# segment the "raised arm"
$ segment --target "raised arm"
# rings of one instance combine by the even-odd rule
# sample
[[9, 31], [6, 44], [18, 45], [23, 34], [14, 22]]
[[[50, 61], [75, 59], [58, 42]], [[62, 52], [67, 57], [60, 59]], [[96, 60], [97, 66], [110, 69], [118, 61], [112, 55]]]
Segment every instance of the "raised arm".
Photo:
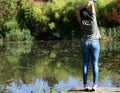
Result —
[[87, 7], [88, 5], [89, 4], [84, 4], [86, 5], [78, 6], [76, 8], [76, 15], [79, 22], [80, 22], [81, 19], [80, 14], [80, 10]]
[[91, 5], [92, 10], [91, 10], [93, 14], [96, 14], [94, 3]]
[[79, 22], [80, 22], [81, 19], [80, 14], [80, 10], [84, 8], [91, 8], [92, 9], [92, 13], [96, 14], [95, 13], [95, 9], [94, 5], [93, 0], [89, 0], [88, 3], [81, 6], [77, 6], [76, 9], [76, 15]]

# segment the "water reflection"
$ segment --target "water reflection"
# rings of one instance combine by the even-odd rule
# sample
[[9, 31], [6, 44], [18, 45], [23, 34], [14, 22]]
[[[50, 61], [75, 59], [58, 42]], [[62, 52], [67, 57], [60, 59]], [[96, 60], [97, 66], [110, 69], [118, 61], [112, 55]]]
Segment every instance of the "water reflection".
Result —
[[[75, 40], [73, 41], [48, 41], [36, 43], [11, 43], [1, 44], [0, 47], [0, 80], [1, 88], [0, 90], [3, 90], [7, 88], [8, 91], [12, 91], [14, 93], [37, 93], [43, 91], [47, 92], [52, 91], [52, 89], [55, 91], [67, 90], [71, 87], [82, 87], [82, 60], [80, 46], [80, 41], [79, 40]], [[101, 41], [101, 51], [99, 65], [99, 72], [100, 70], [99, 77], [99, 86], [108, 87], [120, 87], [120, 78], [119, 80], [120, 73], [120, 69], [119, 71], [120, 65], [120, 41], [116, 41], [112, 42]], [[90, 69], [89, 74], [89, 85], [92, 85], [92, 72]]]

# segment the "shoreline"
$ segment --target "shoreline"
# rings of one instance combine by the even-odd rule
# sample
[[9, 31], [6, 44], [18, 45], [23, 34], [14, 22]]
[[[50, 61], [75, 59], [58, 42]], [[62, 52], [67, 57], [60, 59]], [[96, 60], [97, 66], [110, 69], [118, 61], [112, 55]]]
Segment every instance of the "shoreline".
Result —
[[79, 88], [72, 88], [66, 92], [59, 92], [62, 93], [120, 93], [120, 87], [98, 87], [96, 91], [84, 91], [83, 89]]

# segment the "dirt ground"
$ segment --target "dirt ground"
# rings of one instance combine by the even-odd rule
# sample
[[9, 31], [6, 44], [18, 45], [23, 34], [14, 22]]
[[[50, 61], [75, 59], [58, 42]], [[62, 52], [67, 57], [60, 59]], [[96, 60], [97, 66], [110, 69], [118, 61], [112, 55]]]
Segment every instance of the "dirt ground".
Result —
[[73, 88], [66, 92], [59, 92], [62, 93], [120, 93], [120, 87], [118, 87], [110, 88], [112, 87], [108, 88], [104, 88], [100, 87], [102, 88], [97, 88], [97, 90], [95, 91], [85, 91], [82, 89], [77, 89]]

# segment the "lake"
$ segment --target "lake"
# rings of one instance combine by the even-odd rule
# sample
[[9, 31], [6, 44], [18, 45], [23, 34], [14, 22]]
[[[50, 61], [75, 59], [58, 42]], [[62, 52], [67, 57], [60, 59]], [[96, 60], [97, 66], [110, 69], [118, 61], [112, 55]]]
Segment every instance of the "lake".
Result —
[[[5, 93], [48, 93], [53, 90], [57, 93], [61, 90], [67, 90], [71, 88], [72, 87], [83, 87], [82, 80], [82, 64], [81, 45], [81, 41], [79, 40], [66, 40], [58, 41], [60, 40], [56, 41], [44, 41], [32, 43], [0, 43], [0, 90], [3, 91], [9, 91]], [[101, 87], [120, 87], [120, 41], [118, 40], [110, 41], [106, 41], [102, 40], [100, 41], [101, 47], [101, 49], [99, 61], [99, 81], [98, 86]], [[88, 74], [89, 83], [90, 87], [92, 84], [92, 72], [91, 65], [90, 63], [89, 76]]]

